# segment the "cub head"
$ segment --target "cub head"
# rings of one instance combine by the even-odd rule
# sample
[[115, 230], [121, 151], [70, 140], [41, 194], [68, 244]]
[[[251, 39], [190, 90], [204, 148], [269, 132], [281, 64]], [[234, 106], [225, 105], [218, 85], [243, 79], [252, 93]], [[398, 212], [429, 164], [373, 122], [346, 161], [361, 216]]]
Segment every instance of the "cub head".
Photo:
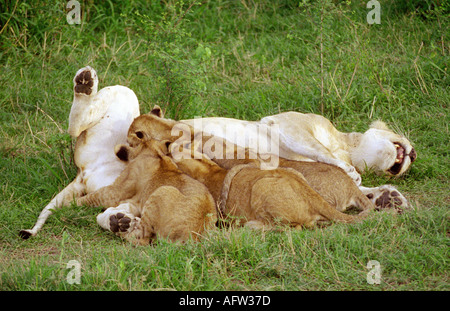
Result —
[[408, 169], [411, 163], [416, 159], [417, 155], [409, 140], [405, 137], [395, 133], [387, 127], [385, 123], [381, 121], [376, 121], [371, 124], [370, 129], [365, 132], [362, 136], [359, 144], [351, 154], [351, 158], [353, 165], [357, 168], [359, 172], [363, 172], [367, 168], [373, 168], [376, 172], [394, 176], [399, 176], [405, 173]]
[[150, 113], [141, 115], [139, 117], [135, 118], [128, 131], [127, 139], [130, 146], [134, 146], [141, 143], [141, 142], [153, 139], [158, 140], [166, 140], [173, 141], [182, 136], [186, 136], [185, 138], [190, 139], [192, 131], [190, 127], [173, 120], [164, 118], [161, 108], [156, 104]]

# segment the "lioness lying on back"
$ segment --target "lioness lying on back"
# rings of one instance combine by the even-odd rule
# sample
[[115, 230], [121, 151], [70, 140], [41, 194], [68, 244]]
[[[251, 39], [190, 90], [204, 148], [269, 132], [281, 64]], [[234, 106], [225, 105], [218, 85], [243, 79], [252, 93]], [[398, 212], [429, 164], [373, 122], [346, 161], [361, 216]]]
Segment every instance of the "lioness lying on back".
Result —
[[[218, 165], [203, 154], [198, 155], [197, 148], [188, 140], [182, 147], [189, 153], [187, 157], [175, 160], [180, 170], [206, 185], [215, 200], [222, 208], [221, 212], [228, 216], [238, 216], [254, 225], [260, 226], [271, 223], [276, 219], [297, 226], [312, 226], [319, 220], [332, 220], [350, 222], [361, 219], [362, 215], [357, 218], [340, 213], [352, 205], [368, 211], [375, 208], [373, 204], [359, 189], [348, 175], [340, 169], [334, 166], [322, 163], [292, 161], [280, 159], [281, 168], [274, 170], [261, 170], [257, 168], [239, 165], [251, 163], [260, 165], [259, 159], [250, 159], [249, 151], [245, 150], [245, 159], [238, 160], [236, 154], [223, 160], [215, 159]], [[125, 231], [132, 232], [134, 228], [133, 220], [135, 216], [133, 212], [125, 209], [109, 208], [106, 212], [99, 216], [108, 228], [108, 222], [112, 232]], [[135, 120], [130, 128], [128, 139], [129, 144], [134, 147], [140, 146], [146, 142], [151, 141], [153, 136], [144, 125], [147, 120], [143, 117]], [[118, 146], [116, 153], [118, 157], [126, 162], [129, 158], [129, 146]], [[171, 155], [174, 155], [180, 147], [176, 142], [171, 144]], [[164, 123], [156, 132], [164, 136]], [[123, 224], [119, 231], [116, 223], [118, 218]], [[299, 172], [308, 176], [307, 182]], [[235, 145], [234, 153], [241, 148]]]
[[[227, 146], [230, 142], [220, 137], [208, 136], [201, 132], [197, 133], [191, 127], [186, 124], [169, 119], [164, 118], [163, 114], [159, 106], [155, 106], [151, 112], [140, 116], [134, 120], [129, 129], [127, 139], [130, 144], [136, 144], [143, 140], [152, 138], [160, 140], [182, 141], [195, 141], [197, 138], [197, 134], [200, 134], [202, 144], [198, 146], [200, 148], [199, 152], [205, 153], [215, 162], [224, 167], [229, 168], [236, 163], [235, 159], [237, 159], [236, 155], [226, 156], [222, 156], [221, 159], [216, 156], [217, 152], [211, 145], [216, 146], [226, 142]], [[407, 201], [392, 185], [384, 185], [379, 187], [369, 188], [360, 186], [359, 189], [365, 195], [379, 208], [394, 208], [400, 212], [407, 207]], [[274, 155], [279, 159], [280, 163], [286, 159]], [[231, 163], [231, 166], [224, 166], [226, 162]], [[226, 146], [221, 149], [227, 153]], [[233, 145], [242, 149], [246, 148]], [[207, 144], [210, 148], [204, 148]], [[293, 163], [298, 163], [301, 161], [295, 161]], [[311, 162], [314, 167], [315, 162]], [[307, 163], [302, 166], [307, 167]], [[188, 130], [180, 131], [179, 130], [186, 129]], [[323, 165], [319, 167], [328, 167]], [[233, 161], [226, 161], [229, 159]]]
[[[219, 141], [219, 146], [221, 141], [227, 141], [221, 137], [208, 136], [204, 133], [196, 131], [186, 124], [169, 119], [164, 118], [163, 114], [160, 107], [155, 106], [150, 113], [142, 115], [135, 119], [129, 129], [127, 139], [130, 144], [138, 143], [143, 139], [147, 139], [152, 138], [160, 140], [183, 141], [187, 140], [192, 141], [196, 139], [199, 133], [202, 143], [200, 152], [206, 153], [212, 160], [221, 165], [217, 160], [217, 151], [213, 150], [216, 143], [211, 143], [210, 137]], [[359, 189], [379, 208], [395, 208], [400, 211], [408, 206], [406, 198], [394, 187], [390, 185], [384, 185], [378, 187], [370, 188], [359, 186]], [[271, 163], [274, 158], [269, 158]]]
[[[162, 142], [153, 140], [144, 142], [133, 148], [127, 148], [127, 157], [129, 162], [125, 169], [112, 185], [100, 189], [76, 200], [78, 205], [101, 206], [118, 206], [114, 210], [128, 209], [135, 217], [131, 220], [122, 213], [117, 212], [111, 224], [118, 227], [116, 231], [123, 231], [122, 236], [138, 244], [148, 244], [152, 240], [159, 237], [167, 238], [173, 241], [185, 241], [190, 237], [197, 240], [204, 230], [214, 225], [217, 219], [214, 200], [204, 185], [181, 172], [171, 158], [167, 156], [167, 146]], [[134, 232], [125, 232], [124, 227], [128, 227], [131, 223]]]
[[[255, 163], [260, 167], [261, 161], [258, 154], [250, 154], [250, 150], [230, 143], [222, 138], [208, 137], [202, 136], [195, 146], [196, 138], [190, 135], [188, 137], [172, 136], [172, 132], [177, 122], [169, 119], [162, 118], [160, 107], [156, 106], [151, 113], [137, 117], [132, 123], [128, 132], [127, 140], [130, 145], [135, 146], [140, 144], [145, 141], [152, 139], [175, 141], [171, 148], [171, 155], [180, 148], [180, 144], [183, 144], [183, 149], [188, 151], [187, 157], [191, 158], [195, 156], [192, 152], [199, 154], [204, 153], [209, 158], [220, 166], [226, 169], [230, 169], [239, 164]], [[280, 167], [293, 168], [302, 174], [307, 180], [310, 186], [316, 191], [330, 204], [339, 211], [345, 211], [348, 206], [356, 206], [363, 210], [375, 209], [374, 205], [359, 189], [350, 177], [341, 169], [335, 166], [323, 163], [295, 161], [279, 158], [278, 163]], [[220, 158], [214, 158], [215, 152], [207, 153], [211, 149], [203, 148], [206, 144], [210, 144], [212, 140], [215, 146], [224, 145], [221, 149], [226, 153]], [[225, 145], [230, 145], [233, 147], [228, 149]], [[191, 127], [191, 135], [195, 134]]]

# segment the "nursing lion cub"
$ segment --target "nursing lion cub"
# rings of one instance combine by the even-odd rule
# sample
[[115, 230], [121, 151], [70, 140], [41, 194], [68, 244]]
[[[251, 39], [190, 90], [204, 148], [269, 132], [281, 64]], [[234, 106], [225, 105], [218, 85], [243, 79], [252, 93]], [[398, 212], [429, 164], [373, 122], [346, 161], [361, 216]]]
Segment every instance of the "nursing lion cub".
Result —
[[[291, 172], [295, 171], [309, 184], [307, 185], [317, 192], [331, 207], [343, 213], [350, 207], [356, 207], [360, 210], [367, 211], [378, 209], [360, 190], [349, 176], [340, 168], [325, 163], [296, 161], [278, 158], [279, 169], [283, 169]], [[234, 149], [231, 153], [227, 153], [225, 159], [212, 159], [206, 154], [199, 153], [197, 146], [189, 142], [185, 143], [181, 146], [176, 142], [170, 144], [169, 148], [178, 166], [183, 172], [207, 185], [217, 203], [217, 196], [216, 191], [221, 189], [211, 188], [205, 180], [213, 177], [218, 178], [225, 172], [230, 172], [225, 183], [230, 181], [230, 177], [237, 173], [246, 164], [250, 164], [261, 169], [263, 160], [259, 158], [254, 159], [249, 149], [240, 147], [235, 145]], [[181, 148], [185, 154], [182, 157], [178, 156]], [[239, 158], [240, 151], [242, 151], [241, 158]], [[214, 183], [222, 183], [216, 180]], [[200, 175], [205, 174], [208, 178]], [[240, 169], [235, 169], [238, 165]], [[197, 162], [193, 160], [202, 160]]]
[[[229, 170], [224, 169], [203, 155], [196, 155], [196, 158], [179, 159], [175, 161], [179, 169], [206, 186], [220, 208], [219, 213], [222, 217], [230, 219], [232, 223], [244, 224], [254, 228], [270, 228], [276, 223], [284, 224], [297, 228], [305, 227], [309, 228], [321, 221], [334, 221], [346, 223], [351, 223], [361, 220], [365, 215], [352, 216], [340, 212], [332, 207], [315, 191], [309, 185], [302, 175], [296, 170], [289, 168], [281, 168], [270, 170], [262, 170], [253, 163], [236, 166]], [[117, 149], [117, 156], [126, 162], [130, 157], [129, 151], [133, 149], [123, 146]], [[177, 144], [173, 143], [170, 148], [172, 153], [173, 149], [178, 148]], [[146, 145], [146, 140], [137, 146]], [[166, 141], [167, 146], [171, 141]]]
[[121, 232], [121, 236], [137, 244], [147, 244], [156, 238], [162, 237], [174, 241], [185, 241], [191, 237], [195, 240], [201, 236], [205, 229], [215, 225], [217, 216], [214, 200], [204, 185], [181, 172], [171, 158], [167, 156], [167, 146], [162, 142], [154, 140], [148, 140], [132, 148], [122, 145], [117, 152], [122, 155], [126, 153], [129, 162], [125, 169], [112, 185], [100, 189], [81, 198], [77, 199], [77, 204], [92, 206], [127, 206], [135, 217], [132, 224], [133, 230], [127, 231], [131, 221], [122, 213], [118, 213], [111, 220], [112, 231]]
[[[285, 224], [297, 228], [305, 227], [309, 228], [322, 221], [334, 221], [346, 223], [350, 223], [362, 220], [368, 212], [355, 216], [345, 214], [332, 207], [323, 197], [310, 186], [304, 176], [295, 169], [282, 167], [271, 170], [262, 170], [254, 163], [237, 165], [229, 170], [224, 169], [203, 155], [201, 159], [196, 158], [188, 159], [180, 159], [176, 161], [179, 168], [190, 176], [206, 185], [213, 196], [218, 205], [219, 213], [222, 217], [230, 219], [232, 223], [236, 222], [255, 228], [271, 227], [275, 223]], [[173, 149], [178, 147], [174, 144]]]

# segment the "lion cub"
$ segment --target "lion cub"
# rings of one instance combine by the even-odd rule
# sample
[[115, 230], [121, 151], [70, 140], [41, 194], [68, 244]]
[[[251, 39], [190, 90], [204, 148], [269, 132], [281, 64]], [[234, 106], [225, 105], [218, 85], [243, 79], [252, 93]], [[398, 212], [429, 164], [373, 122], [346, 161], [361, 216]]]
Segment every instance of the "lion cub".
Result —
[[[360, 210], [369, 212], [369, 211], [378, 209], [361, 191], [347, 174], [340, 168], [329, 164], [317, 162], [311, 162], [288, 160], [279, 157], [279, 167], [292, 169], [300, 173], [305, 179], [310, 187], [313, 189], [334, 208], [340, 212], [344, 212], [351, 206], [356, 207]], [[216, 160], [218, 164], [224, 167], [233, 167], [240, 164], [249, 162], [258, 164], [258, 161], [245, 159], [241, 160], [235, 159]]]
[[[342, 213], [333, 208], [315, 191], [310, 187], [302, 174], [291, 168], [281, 168], [270, 170], [262, 170], [253, 164], [238, 165], [228, 170], [221, 167], [203, 155], [198, 155], [194, 158], [176, 159], [177, 166], [184, 172], [207, 186], [218, 205], [221, 216], [225, 218], [230, 218], [232, 222], [237, 219], [242, 223], [255, 228], [269, 227], [277, 222], [298, 228], [303, 227], [313, 227], [317, 222], [328, 220], [349, 223], [361, 220], [363, 215], [353, 216]], [[172, 151], [179, 146], [174, 142], [170, 147]]]
[[93, 206], [116, 206], [120, 203], [126, 201], [131, 204], [134, 213], [137, 217], [141, 216], [141, 220], [131, 232], [124, 235], [125, 238], [130, 240], [136, 244], [147, 244], [155, 238], [162, 237], [174, 241], [185, 241], [191, 237], [195, 240], [199, 238], [205, 229], [215, 225], [217, 218], [215, 203], [207, 188], [201, 183], [181, 172], [171, 158], [167, 156], [167, 146], [162, 142], [154, 140], [148, 140], [134, 147], [119, 145], [116, 152], [121, 158], [125, 157], [129, 162], [125, 169], [112, 185], [100, 189], [77, 200], [77, 204]]

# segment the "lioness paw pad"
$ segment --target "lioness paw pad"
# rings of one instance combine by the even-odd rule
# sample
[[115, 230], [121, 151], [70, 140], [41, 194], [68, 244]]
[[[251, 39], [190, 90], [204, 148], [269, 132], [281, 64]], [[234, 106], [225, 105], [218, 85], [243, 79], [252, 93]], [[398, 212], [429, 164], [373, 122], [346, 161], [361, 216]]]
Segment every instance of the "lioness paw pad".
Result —
[[115, 233], [120, 232], [127, 232], [130, 227], [131, 219], [124, 214], [122, 213], [116, 213], [118, 214], [111, 215], [109, 219], [110, 221], [110, 230]]
[[392, 208], [403, 205], [402, 199], [401, 201], [399, 192], [386, 190], [376, 199], [375, 204], [378, 208]]
[[80, 73], [75, 77], [75, 88], [74, 86], [75, 93], [79, 93], [89, 95], [93, 92], [92, 91], [94, 84], [94, 78], [92, 75], [90, 70], [86, 69]]
[[398, 213], [402, 213], [406, 207], [408, 209], [408, 203], [405, 197], [398, 192], [395, 188], [386, 186], [379, 188], [379, 193], [369, 193], [365, 195], [376, 205], [376, 210], [389, 209], [393, 209]]

